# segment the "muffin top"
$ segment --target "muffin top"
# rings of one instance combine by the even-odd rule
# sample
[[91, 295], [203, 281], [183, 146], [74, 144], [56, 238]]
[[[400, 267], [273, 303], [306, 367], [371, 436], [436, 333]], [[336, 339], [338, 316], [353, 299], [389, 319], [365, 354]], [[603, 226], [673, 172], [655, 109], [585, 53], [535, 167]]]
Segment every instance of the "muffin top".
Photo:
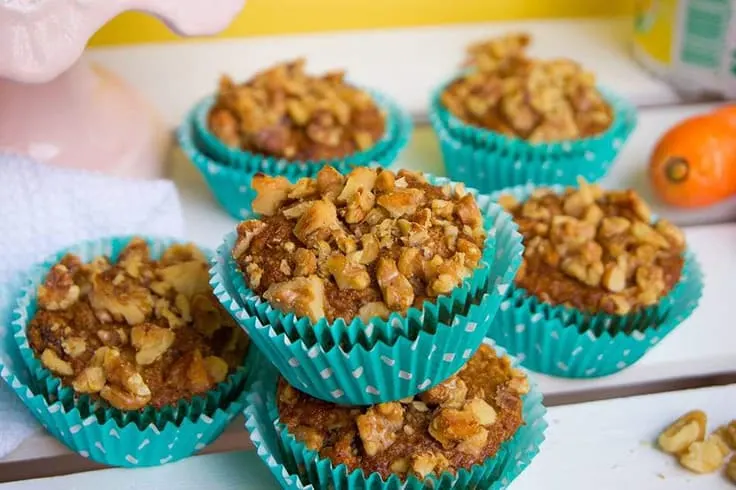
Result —
[[279, 310], [309, 317], [314, 322], [326, 317], [330, 322], [341, 317], [348, 323], [357, 316], [366, 321], [374, 317], [387, 318], [391, 311], [404, 312], [412, 306], [420, 307], [425, 300], [432, 301], [461, 284], [479, 264], [485, 240], [482, 217], [474, 197], [460, 185], [433, 186], [420, 174], [404, 170], [395, 174], [388, 170], [357, 167], [345, 177], [327, 165], [318, 174], [316, 179], [303, 178], [293, 185], [283, 177], [254, 176], [252, 184], [257, 193], [252, 209], [262, 217], [241, 222], [237, 229], [238, 238], [232, 253], [250, 288]]
[[525, 374], [511, 367], [508, 357], [498, 357], [493, 348], [484, 344], [458, 373], [430, 390], [407, 399], [365, 407], [340, 406], [316, 399], [297, 390], [281, 379], [278, 386], [277, 401], [280, 420], [295, 437], [311, 449], [318, 451], [321, 457], [330, 459], [334, 465], [344, 464], [351, 470], [361, 468], [366, 475], [377, 472], [385, 479], [393, 473], [403, 479], [412, 474], [422, 479], [432, 474], [439, 476], [444, 471], [452, 472], [478, 464], [497, 453], [502, 443], [510, 439], [524, 422], [522, 414], [522, 396], [530, 390]]
[[208, 265], [206, 257], [192, 245], [171, 245], [158, 260], [151, 259], [146, 241], [134, 237], [114, 262], [103, 255], [86, 264], [70, 253], [52, 267], [37, 293], [38, 308], [28, 327], [29, 344], [42, 363], [78, 393], [86, 393], [103, 399], [119, 410], [137, 410], [147, 406], [158, 408], [207, 392], [243, 362], [248, 343], [246, 335], [220, 306], [208, 285]]
[[216, 101], [209, 114], [208, 123], [211, 131], [227, 145], [258, 154], [293, 160], [315, 160], [340, 158], [371, 148], [385, 133], [385, 117], [369, 94], [344, 82], [344, 72], [331, 72], [321, 76], [308, 75], [304, 70], [304, 59], [281, 64], [257, 74], [245, 83], [237, 85], [227, 76], [221, 79]]
[[541, 60], [528, 57], [526, 51], [529, 41], [529, 35], [515, 34], [472, 45], [468, 50], [470, 70], [451, 83], [441, 95], [441, 102], [452, 114], [468, 124], [537, 143], [583, 138], [601, 133], [609, 127], [613, 118], [613, 112], [595, 86], [595, 77], [573, 61], [565, 59]]
[[499, 201], [513, 216], [522, 234], [525, 248], [523, 261], [515, 281], [518, 286], [545, 302], [570, 306], [589, 313], [625, 314], [655, 304], [672, 289], [679, 280], [684, 261], [685, 240], [682, 231], [664, 219], [653, 222], [648, 205], [633, 190], [619, 191], [603, 191], [598, 185], [591, 185], [581, 180], [579, 189], [568, 188], [562, 195], [547, 189], [538, 189], [524, 203], [519, 203], [511, 196], [503, 196]]

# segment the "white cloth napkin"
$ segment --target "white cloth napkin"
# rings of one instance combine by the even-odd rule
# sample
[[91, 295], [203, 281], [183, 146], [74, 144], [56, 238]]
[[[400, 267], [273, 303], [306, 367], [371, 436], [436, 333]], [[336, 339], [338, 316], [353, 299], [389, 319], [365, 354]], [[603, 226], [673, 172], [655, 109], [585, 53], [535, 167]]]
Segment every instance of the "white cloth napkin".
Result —
[[[80, 241], [113, 235], [141, 234], [174, 237], [181, 237], [183, 233], [183, 218], [176, 188], [171, 181], [143, 181], [112, 178], [101, 175], [54, 167], [17, 156], [0, 154], [0, 285], [7, 284], [17, 273], [26, 269], [59, 249]], [[0, 378], [0, 459], [16, 448], [38, 425], [7, 385]], [[0, 325], [0, 329], [10, 329], [10, 325]]]

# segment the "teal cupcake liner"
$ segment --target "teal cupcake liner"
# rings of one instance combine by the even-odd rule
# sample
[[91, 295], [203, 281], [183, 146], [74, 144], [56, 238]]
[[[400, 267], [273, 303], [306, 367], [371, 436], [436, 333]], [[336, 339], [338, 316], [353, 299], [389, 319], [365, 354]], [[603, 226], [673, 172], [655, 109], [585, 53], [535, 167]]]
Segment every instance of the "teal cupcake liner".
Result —
[[450, 81], [435, 91], [431, 98], [429, 119], [438, 137], [447, 174], [454, 180], [470, 182], [483, 192], [487, 192], [526, 183], [577, 185], [577, 176], [582, 176], [590, 182], [598, 181], [605, 176], [636, 126], [637, 116], [634, 106], [608, 89], [599, 88], [614, 112], [613, 124], [604, 132], [595, 136], [574, 140], [536, 144], [464, 123], [443, 107], [440, 96]]
[[[231, 153], [249, 156], [254, 161], [249, 164], [238, 163], [235, 158], [226, 159], [219, 155], [213, 155], [197, 128], [197, 118], [208, 111], [212, 101], [205, 100], [196, 107], [177, 131], [177, 136], [180, 146], [188, 158], [201, 173], [219, 205], [225, 209], [228, 214], [237, 219], [243, 219], [252, 215], [251, 204], [256, 196], [251, 184], [253, 176], [259, 173], [284, 176], [293, 183], [304, 177], [315, 177], [319, 170], [326, 164], [334, 165], [341, 173], [347, 173], [355, 166], [379, 165], [386, 167], [390, 165], [407, 144], [412, 130], [411, 119], [398, 109], [390, 111], [387, 116], [387, 121], [391, 121], [385, 137], [379, 143], [368, 159], [362, 157], [355, 160], [352, 156], [340, 161], [309, 162], [309, 165], [270, 158], [224, 148]], [[222, 145], [211, 133], [210, 137]], [[256, 160], [266, 162], [261, 165]]]
[[[618, 372], [635, 363], [692, 313], [699, 303], [703, 288], [703, 273], [693, 253], [686, 250], [684, 266], [679, 281], [672, 290], [655, 305], [626, 315], [590, 314], [567, 306], [544, 303], [523, 289], [513, 286], [509, 289], [487, 334], [514, 355], [528, 368], [534, 371], [560, 377], [577, 378], [589, 378], [605, 376]], [[495, 200], [502, 195], [511, 195], [523, 202], [534, 190], [535, 186], [520, 186], [491, 194]], [[564, 186], [550, 186], [554, 192], [563, 192]]]
[[[257, 453], [268, 467], [282, 488], [352, 489], [390, 489], [417, 490], [421, 488], [448, 489], [504, 489], [527, 467], [537, 453], [544, 439], [544, 434], [547, 424], [544, 418], [546, 410], [542, 404], [542, 396], [535, 384], [530, 381], [530, 391], [524, 398], [523, 414], [525, 423], [510, 440], [504, 443], [497, 454], [482, 464], [459, 470], [455, 475], [447, 472], [438, 477], [433, 475], [422, 481], [412, 475], [402, 482], [396, 475], [384, 480], [377, 474], [365, 475], [362, 470], [350, 470], [344, 465], [334, 466], [330, 460], [320, 457], [317, 452], [309, 449], [291, 435], [279, 419], [276, 401], [278, 373], [274, 368], [265, 366], [257, 374], [248, 397], [245, 411], [246, 427], [250, 434]], [[504, 354], [503, 349], [497, 348], [498, 354]], [[486, 340], [489, 345], [493, 345], [492, 341]]]
[[[61, 380], [41, 365], [28, 344], [26, 327], [36, 310], [36, 290], [50, 268], [68, 252], [78, 254], [85, 262], [103, 254], [115, 258], [133, 236], [104, 239], [80, 243], [57, 253], [19, 278], [11, 289], [6, 289], [0, 305], [0, 319], [7, 318], [7, 325], [12, 325], [12, 332], [0, 331], [5, 336], [0, 354], [0, 374], [46, 429], [71, 449], [84, 456], [104, 464], [129, 467], [158, 465], [184, 458], [203, 448], [215, 439], [242, 408], [245, 398], [245, 384], [259, 354], [255, 348], [250, 349], [242, 366], [210, 392], [157, 410], [149, 407], [139, 411], [121, 411], [84, 395], [78, 395], [69, 387], [61, 386]], [[178, 240], [146, 238], [153, 256], [159, 256], [164, 249]]]
[[377, 318], [366, 324], [358, 319], [348, 324], [340, 320], [330, 325], [324, 320], [311, 327], [307, 319], [296, 319], [293, 314], [284, 314], [270, 307], [245, 286], [245, 282], [231, 256], [234, 235], [230, 235], [218, 249], [215, 264], [211, 271], [211, 284], [218, 299], [248, 333], [251, 339], [291, 384], [317, 398], [344, 404], [371, 404], [402, 398], [430, 388], [453, 374], [475, 351], [482, 341], [493, 317], [521, 262], [522, 247], [520, 237], [510, 216], [497, 205], [484, 199], [481, 208], [489, 222], [489, 241], [493, 240], [496, 245], [490, 247], [489, 266], [478, 277], [478, 283], [467, 283], [436, 304], [427, 303], [422, 311], [412, 309], [407, 316], [394, 314], [386, 321]]
[[[493, 315], [498, 303], [499, 291], [510, 285], [521, 262], [522, 247], [521, 238], [511, 217], [489, 196], [479, 194], [474, 188], [465, 190], [474, 195], [482, 215], [487, 237], [478, 266], [468, 278], [450, 294], [441, 296], [435, 302], [425, 301], [421, 308], [411, 307], [406, 314], [393, 313], [385, 320], [376, 317], [367, 324], [357, 318], [347, 323], [341, 318], [329, 323], [325, 318], [313, 324], [307, 317], [298, 318], [292, 313], [284, 313], [274, 308], [248, 287], [241, 272], [230, 255], [237, 235], [233, 232], [227, 235], [223, 245], [217, 251], [218, 256], [227, 266], [226, 273], [236, 291], [238, 302], [244, 306], [248, 315], [255, 316], [264, 324], [271, 325], [276, 333], [284, 333], [291, 342], [302, 341], [308, 347], [318, 345], [326, 349], [339, 345], [347, 350], [359, 344], [369, 348], [379, 341], [392, 344], [400, 337], [415, 339], [420, 332], [435, 333], [440, 327], [460, 324], [464, 326], [469, 321], [477, 321], [478, 317], [473, 311], [481, 304]], [[448, 179], [427, 175], [429, 182], [439, 186], [456, 184]]]
[[178, 142], [182, 150], [187, 157], [200, 172], [217, 203], [231, 216], [236, 219], [245, 219], [252, 215], [251, 205], [256, 194], [251, 184], [253, 176], [259, 172], [250, 172], [225, 165], [204, 154], [197, 143], [192, 123], [188, 120], [178, 128], [177, 133]]

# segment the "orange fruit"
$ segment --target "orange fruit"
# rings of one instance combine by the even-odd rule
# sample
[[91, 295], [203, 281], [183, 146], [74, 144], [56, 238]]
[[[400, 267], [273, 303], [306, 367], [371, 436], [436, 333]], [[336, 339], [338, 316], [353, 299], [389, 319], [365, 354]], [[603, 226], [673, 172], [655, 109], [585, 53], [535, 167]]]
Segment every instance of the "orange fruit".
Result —
[[679, 123], [662, 136], [655, 148], [650, 159], [649, 176], [655, 192], [665, 203], [675, 206], [688, 208], [707, 206], [720, 201], [736, 193], [736, 106], [731, 106], [716, 113], [697, 116]]

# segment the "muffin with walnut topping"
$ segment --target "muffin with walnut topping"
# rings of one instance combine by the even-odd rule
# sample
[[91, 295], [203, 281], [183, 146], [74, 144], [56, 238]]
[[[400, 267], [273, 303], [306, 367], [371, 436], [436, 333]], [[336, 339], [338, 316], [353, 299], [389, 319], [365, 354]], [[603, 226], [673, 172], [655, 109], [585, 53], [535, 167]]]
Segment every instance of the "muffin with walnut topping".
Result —
[[633, 108], [608, 91], [597, 87], [594, 75], [572, 60], [564, 59], [543, 60], [529, 57], [526, 50], [531, 38], [524, 34], [514, 34], [474, 44], [468, 48], [468, 69], [440, 88], [432, 99], [432, 123], [440, 138], [448, 174], [454, 179], [475, 181], [483, 192], [524, 183], [551, 184], [574, 184], [578, 174], [592, 181], [600, 179], [607, 171], [635, 124], [635, 114]]
[[[366, 406], [337, 405], [313, 398], [290, 385], [274, 371], [260, 374], [246, 410], [246, 428], [261, 431], [258, 451], [276, 474], [283, 468], [291, 475], [299, 475], [317, 488], [342, 488], [350, 479], [357, 486], [376, 488], [399, 484], [406, 488], [422, 488], [439, 485], [438, 488], [486, 488], [497, 482], [509, 483], [535, 455], [542, 440], [545, 427], [541, 397], [522, 371], [514, 367], [510, 358], [496, 352], [491, 345], [483, 344], [458, 372], [431, 389], [400, 400]], [[269, 447], [271, 437], [280, 439], [279, 446]]]
[[[179, 425], [188, 418], [191, 424], [210, 425], [217, 417], [219, 428], [209, 431], [208, 438], [193, 444], [205, 444], [215, 437], [242, 403], [248, 338], [216, 300], [208, 283], [208, 261], [204, 253], [192, 245], [131, 238], [92, 242], [55, 256], [34, 272], [31, 289], [18, 302], [16, 332], [20, 350], [43, 395], [50, 400], [61, 400], [82, 414], [96, 414], [83, 426], [93, 429], [111, 423], [134, 427], [127, 434], [145, 435], [147, 425], [160, 432], [169, 424]], [[141, 462], [141, 454], [133, 457]]]
[[[227, 274], [247, 315], [270, 327], [289, 350], [299, 340], [313, 357], [298, 351], [296, 356], [282, 352], [269, 357], [282, 359], [281, 370], [291, 383], [319, 398], [360, 404], [386, 398], [386, 390], [399, 390], [403, 384], [413, 393], [441, 380], [441, 375], [459, 367], [483, 340], [484, 322], [494, 314], [500, 295], [494, 288], [511, 279], [519, 260], [520, 244], [509, 220], [495, 204], [460, 185], [425, 177], [415, 172], [357, 167], [345, 177], [331, 167], [322, 168], [315, 179], [304, 178], [292, 185], [286, 178], [256, 175], [254, 209], [260, 217], [242, 222], [228, 240], [224, 259], [230, 264]], [[335, 366], [326, 361], [318, 371], [336, 375], [312, 377], [320, 357], [339, 349], [383, 363], [367, 376], [350, 376], [353, 390], [348, 391]], [[443, 364], [408, 368], [412, 357], [426, 349], [426, 356], [443, 356]], [[399, 351], [397, 339], [414, 344], [410, 352]], [[245, 325], [253, 337], [264, 335], [258, 325]], [[371, 350], [379, 343], [391, 352], [382, 355]], [[386, 366], [388, 379], [378, 374]], [[275, 349], [272, 336], [266, 344]], [[402, 380], [393, 387], [390, 379]]]
[[[389, 165], [407, 142], [411, 127], [410, 118], [393, 102], [377, 92], [360, 88], [345, 80], [345, 72], [335, 71], [315, 76], [305, 71], [305, 60], [282, 63], [256, 74], [248, 80], [238, 84], [226, 76], [221, 79], [218, 93], [197, 106], [188, 123], [179, 131], [182, 145], [193, 161], [203, 172], [215, 194], [229, 211], [237, 204], [236, 212], [230, 212], [241, 219], [240, 208], [246, 209], [253, 195], [239, 189], [250, 187], [250, 178], [257, 172], [284, 176], [294, 182], [301, 177], [314, 177], [322, 165], [329, 164], [344, 172], [357, 165], [364, 166], [374, 164]], [[231, 197], [224, 195], [227, 191], [225, 180], [232, 180], [233, 174], [238, 182]], [[192, 125], [194, 134], [187, 133]]]
[[[492, 335], [512, 352], [526, 358], [527, 365], [553, 374], [583, 376], [610, 374], [633, 363], [689, 314], [700, 296], [700, 273], [694, 258], [688, 253], [684, 233], [667, 220], [654, 218], [644, 200], [632, 190], [608, 191], [581, 180], [579, 188], [516, 188], [500, 192], [497, 197], [518, 224], [525, 246], [524, 259], [509, 295], [507, 313], [498, 316], [491, 330]], [[530, 341], [539, 329], [546, 331], [544, 337], [551, 339], [545, 347]]]

